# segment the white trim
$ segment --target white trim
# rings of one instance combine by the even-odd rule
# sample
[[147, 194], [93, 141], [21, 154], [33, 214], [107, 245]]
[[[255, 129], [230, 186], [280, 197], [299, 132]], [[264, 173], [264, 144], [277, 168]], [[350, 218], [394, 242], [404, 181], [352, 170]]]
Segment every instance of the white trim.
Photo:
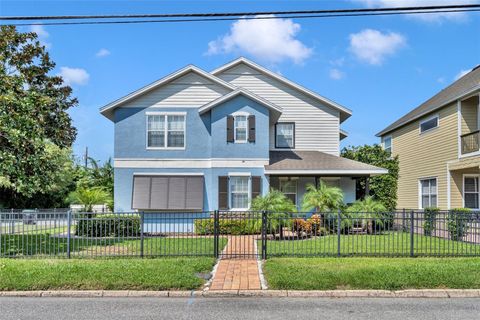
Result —
[[206, 168], [230, 168], [228, 167], [237, 168], [264, 168], [264, 166], [269, 164], [269, 159], [247, 160], [240, 159], [234, 160], [223, 160], [201, 159], [170, 160], [166, 159], [133, 159], [129, 160], [119, 159], [114, 159], [114, 168]]
[[[158, 112], [146, 112], [146, 131], [145, 129], [146, 139], [145, 144], [146, 146], [146, 150], [163, 150], [167, 151], [182, 150], [186, 150], [187, 141], [187, 133], [186, 124], [187, 112], [166, 112], [160, 111]], [[148, 116], [164, 116], [164, 147], [154, 147], [148, 146], [148, 131], [149, 133], [148, 124]], [[168, 135], [169, 131], [168, 126], [168, 116], [183, 116], [183, 125], [184, 139], [184, 143], [183, 147], [167, 147], [168, 141]]]
[[202, 114], [206, 112], [220, 104], [233, 98], [239, 95], [243, 95], [273, 110], [281, 113], [283, 109], [279, 106], [253, 93], [244, 88], [238, 88], [233, 91], [214, 100], [204, 105], [199, 108], [199, 113]]
[[205, 71], [193, 65], [189, 65], [162, 78], [139, 89], [100, 108], [100, 113], [102, 114], [111, 120], [113, 120], [113, 114], [107, 112], [145, 93], [158, 87], [166, 84], [190, 72], [194, 72], [224, 87], [231, 90], [235, 90], [236, 87], [229, 83], [224, 81]]
[[376, 134], [377, 137], [380, 137], [386, 134], [402, 127], [416, 120], [445, 106], [457, 100], [461, 100], [463, 96], [464, 97], [479, 89], [480, 89], [480, 85], [478, 85], [465, 92], [460, 94], [436, 107], [426, 111], [418, 115], [411, 119], [409, 119], [387, 130], [385, 129]]
[[480, 151], [476, 151], [474, 152], [463, 154], [462, 153], [459, 157], [459, 159], [471, 157], [480, 155]]
[[[474, 174], [468, 173], [462, 175], [462, 207], [465, 208], [465, 178], [468, 177], [473, 177], [478, 179], [479, 185], [480, 183], [480, 174]], [[470, 209], [476, 210], [480, 209], [480, 204], [476, 204], [478, 205], [477, 208], [472, 208]], [[479, 194], [479, 199], [480, 197], [480, 190], [477, 189], [477, 193]]]
[[307, 175], [311, 174], [316, 175], [320, 175], [324, 174], [333, 175], [337, 174], [340, 175], [362, 175], [367, 174], [374, 175], [387, 174], [389, 170], [383, 169], [378, 169], [356, 170], [270, 170], [266, 169], [264, 173], [274, 175], [287, 174], [291, 175], [292, 174]]
[[149, 116], [150, 115], [181, 115], [186, 116], [187, 114], [187, 112], [173, 111], [147, 111], [146, 110], [145, 115]]
[[[419, 134], [422, 135], [432, 131], [440, 127], [440, 119], [438, 114], [435, 114], [421, 121], [419, 121]], [[432, 119], [437, 119], [437, 124], [435, 127], [422, 131], [421, 127], [422, 125], [423, 124], [429, 121], [434, 120]]]
[[182, 172], [178, 173], [174, 172], [164, 173], [160, 173], [154, 172], [156, 173], [146, 172], [134, 172], [133, 175], [136, 176], [204, 176], [204, 173], [200, 172]]
[[[244, 143], [248, 143], [248, 137], [249, 131], [248, 118], [250, 114], [243, 112], [239, 112], [236, 114], [232, 114], [232, 115], [234, 119], [234, 143], [238, 143], [239, 144]], [[244, 117], [245, 119], [245, 139], [243, 140], [238, 140], [237, 137], [237, 129], [241, 128], [239, 127], [237, 127], [237, 117]]]
[[226, 174], [230, 177], [231, 176], [249, 176], [249, 177], [251, 176], [251, 172], [228, 172], [228, 174]]
[[259, 160], [265, 161], [269, 161], [269, 158], [168, 158], [164, 159], [154, 158], [114, 158], [114, 160], [118, 160], [125, 161], [123, 160], [136, 161], [180, 161], [184, 160], [191, 161], [210, 161], [214, 160], [219, 161], [261, 161]]
[[[418, 208], [421, 209], [425, 209], [423, 208], [422, 197], [422, 187], [421, 183], [422, 181], [431, 180], [435, 180], [436, 182], [436, 206], [433, 207], [438, 207], [439, 199], [439, 195], [438, 197], [439, 192], [438, 177], [436, 176], [431, 176], [429, 177], [422, 177], [418, 179]], [[431, 196], [431, 193], [428, 194]]]
[[352, 115], [352, 111], [345, 107], [312, 91], [281, 76], [243, 57], [240, 57], [216, 69], [210, 73], [216, 76], [225, 70], [229, 69], [233, 67], [238, 64], [243, 63], [250, 67], [275, 79], [315, 99], [325, 104], [346, 114], [346, 117], [340, 122], [342, 122]]

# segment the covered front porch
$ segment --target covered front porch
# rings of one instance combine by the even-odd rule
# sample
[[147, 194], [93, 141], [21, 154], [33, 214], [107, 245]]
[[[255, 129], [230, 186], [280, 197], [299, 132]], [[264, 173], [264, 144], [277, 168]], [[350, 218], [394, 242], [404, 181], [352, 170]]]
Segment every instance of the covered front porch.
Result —
[[463, 159], [448, 164], [450, 179], [449, 209], [460, 208], [468, 208], [476, 210], [480, 210], [480, 187], [479, 183], [480, 177], [480, 156]]
[[362, 179], [366, 180], [366, 190], [365, 194], [368, 194], [369, 183], [367, 178], [371, 176], [388, 173], [388, 170], [356, 161], [317, 151], [270, 151], [270, 164], [265, 167], [265, 174], [269, 177], [270, 187], [281, 191], [301, 210], [303, 197], [309, 184], [318, 186], [321, 181], [330, 186], [334, 186], [340, 188], [344, 194], [344, 203], [349, 204], [354, 202], [359, 199], [362, 195], [357, 192], [357, 180]]

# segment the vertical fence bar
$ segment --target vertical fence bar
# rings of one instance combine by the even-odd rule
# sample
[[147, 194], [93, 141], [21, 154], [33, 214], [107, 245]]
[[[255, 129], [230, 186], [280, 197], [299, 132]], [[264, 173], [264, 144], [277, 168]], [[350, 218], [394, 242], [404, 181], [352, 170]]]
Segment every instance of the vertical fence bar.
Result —
[[217, 258], [219, 257], [219, 212], [220, 211], [216, 210], [214, 212], [214, 257]]
[[71, 224], [72, 212], [73, 211], [69, 210], [67, 212], [67, 258], [70, 259], [71, 255], [70, 249], [71, 241]]
[[414, 222], [414, 212], [413, 209], [410, 213], [410, 256], [413, 257], [414, 257], [414, 233], [415, 229]]
[[337, 223], [337, 257], [340, 257], [341, 255], [341, 210], [338, 210]]
[[140, 255], [142, 259], [144, 256], [144, 213], [142, 210], [140, 213]]
[[261, 235], [262, 241], [262, 252], [261, 257], [262, 255], [262, 260], [266, 260], [267, 258], [267, 254], [266, 249], [267, 251], [266, 245], [267, 247], [267, 241], [266, 237], [267, 233], [267, 215], [266, 211], [262, 211], [262, 230]]

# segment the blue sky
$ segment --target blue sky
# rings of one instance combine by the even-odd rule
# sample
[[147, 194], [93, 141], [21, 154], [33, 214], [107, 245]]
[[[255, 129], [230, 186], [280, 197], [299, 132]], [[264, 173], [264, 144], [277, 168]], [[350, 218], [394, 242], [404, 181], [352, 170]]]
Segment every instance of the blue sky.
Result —
[[[462, 72], [480, 64], [480, 13], [450, 15], [362, 17], [320, 19], [260, 20], [244, 23], [236, 21], [157, 24], [60, 26], [35, 27], [57, 65], [54, 73], [62, 74], [71, 85], [80, 102], [78, 107], [70, 111], [79, 133], [73, 151], [79, 156], [87, 145], [93, 158], [104, 160], [113, 155], [113, 124], [97, 112], [99, 107], [188, 64], [194, 64], [209, 71], [241, 55], [245, 56], [351, 109], [354, 115], [341, 126], [351, 134], [342, 145], [368, 144], [378, 142], [375, 134], [393, 121], [421, 103], [449, 84]], [[208, 12], [290, 10], [361, 7], [389, 5], [416, 5], [426, 3], [444, 3], [449, 1], [414, 0], [276, 1], [44, 1], [4, 1], [0, 5], [0, 15], [56, 15]]]

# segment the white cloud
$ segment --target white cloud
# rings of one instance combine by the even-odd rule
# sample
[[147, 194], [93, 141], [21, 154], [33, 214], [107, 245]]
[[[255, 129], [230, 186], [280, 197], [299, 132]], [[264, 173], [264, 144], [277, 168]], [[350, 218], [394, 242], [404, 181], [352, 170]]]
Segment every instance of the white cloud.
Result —
[[344, 78], [345, 75], [341, 70], [334, 68], [330, 70], [329, 75], [331, 79], [335, 80], [339, 80], [343, 78]]
[[42, 25], [33, 25], [30, 27], [30, 31], [33, 32], [34, 32], [38, 35], [38, 39], [42, 45], [46, 47], [47, 49], [51, 48], [51, 43], [45, 40], [50, 36], [50, 35]]
[[402, 34], [391, 32], [387, 33], [383, 33], [377, 30], [371, 29], [364, 29], [358, 33], [350, 34], [350, 51], [359, 59], [373, 65], [381, 65], [384, 61], [386, 57], [394, 54], [398, 50], [406, 45], [406, 39]]
[[441, 84], [445, 83], [446, 80], [445, 77], [439, 77], [438, 79], [437, 77], [437, 82]]
[[229, 33], [218, 38], [217, 40], [209, 42], [207, 54], [211, 55], [215, 54], [237, 52], [243, 52], [262, 60], [272, 63], [277, 63], [287, 59], [290, 59], [296, 63], [303, 63], [312, 53], [312, 49], [308, 47], [296, 38], [301, 28], [300, 24], [294, 22], [290, 19], [269, 19], [263, 20], [238, 20], [231, 25]]
[[[363, 3], [366, 7], [406, 7], [425, 6], [442, 5], [465, 4], [474, 3], [477, 1], [471, 0], [354, 0], [355, 2], [359, 2]], [[463, 20], [466, 18], [466, 13], [462, 12], [451, 12], [449, 13], [434, 13], [416, 14], [406, 15], [407, 17], [416, 19], [428, 22], [441, 22], [445, 20], [450, 20], [454, 21]]]
[[86, 70], [79, 68], [61, 67], [60, 72], [58, 75], [62, 77], [66, 85], [73, 85], [75, 84], [80, 85], [86, 85], [90, 77]]
[[456, 75], [454, 79], [455, 81], [459, 79], [471, 71], [471, 69], [466, 69], [468, 70], [462, 70]]
[[96, 53], [96, 57], [104, 57], [109, 55], [112, 53], [107, 49], [103, 48], [101, 49]]

